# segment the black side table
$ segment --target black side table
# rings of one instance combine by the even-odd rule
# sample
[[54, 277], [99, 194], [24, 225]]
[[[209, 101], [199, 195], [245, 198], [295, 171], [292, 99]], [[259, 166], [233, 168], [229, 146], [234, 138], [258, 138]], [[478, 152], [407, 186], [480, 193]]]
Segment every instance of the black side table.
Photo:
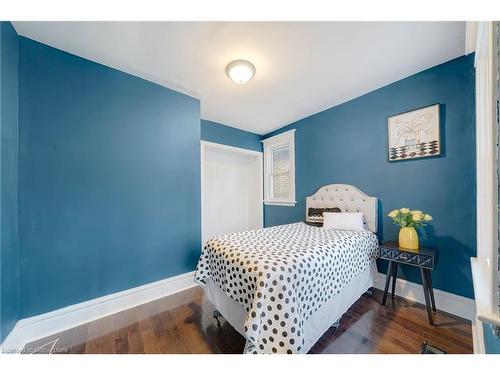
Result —
[[432, 311], [436, 312], [435, 302], [430, 271], [434, 269], [437, 259], [438, 249], [427, 247], [416, 250], [412, 250], [399, 247], [398, 241], [389, 241], [383, 243], [380, 247], [380, 258], [389, 261], [389, 265], [386, 278], [382, 305], [385, 305], [387, 297], [391, 276], [392, 278], [392, 295], [394, 298], [398, 264], [404, 264], [420, 268], [423, 288], [429, 323], [434, 326]]

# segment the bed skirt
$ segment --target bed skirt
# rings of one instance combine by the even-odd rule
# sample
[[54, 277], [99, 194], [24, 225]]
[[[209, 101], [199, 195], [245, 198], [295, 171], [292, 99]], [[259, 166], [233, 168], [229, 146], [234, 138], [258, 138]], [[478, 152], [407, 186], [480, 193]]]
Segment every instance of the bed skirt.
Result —
[[[304, 324], [304, 341], [303, 352], [307, 352], [331, 326], [335, 324], [341, 317], [368, 289], [374, 285], [374, 278], [377, 272], [375, 261], [370, 267], [361, 272], [348, 283], [344, 287], [341, 292], [334, 296], [309, 318]], [[205, 294], [216, 310], [220, 312], [223, 316], [239, 333], [245, 337], [244, 330], [244, 324], [247, 313], [238, 302], [230, 298], [210, 279], [208, 279], [205, 286]]]

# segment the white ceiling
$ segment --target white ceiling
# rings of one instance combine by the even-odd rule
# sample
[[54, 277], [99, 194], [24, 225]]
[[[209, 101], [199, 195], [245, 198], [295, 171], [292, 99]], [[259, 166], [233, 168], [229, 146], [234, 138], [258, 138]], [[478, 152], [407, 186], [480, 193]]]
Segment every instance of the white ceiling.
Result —
[[[351, 99], [408, 76], [464, 54], [465, 40], [465, 22], [208, 22], [13, 22], [14, 26], [19, 34], [80, 56], [200, 98], [202, 118], [262, 134]], [[246, 85], [235, 84], [225, 74], [225, 64], [235, 59], [247, 59], [256, 66], [256, 76]]]

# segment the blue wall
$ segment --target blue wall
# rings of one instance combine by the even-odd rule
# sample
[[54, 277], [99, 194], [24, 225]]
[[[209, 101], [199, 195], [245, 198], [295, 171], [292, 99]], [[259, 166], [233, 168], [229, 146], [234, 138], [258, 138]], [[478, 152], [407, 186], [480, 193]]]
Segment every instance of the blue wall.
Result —
[[201, 139], [207, 141], [223, 144], [256, 151], [262, 151], [261, 135], [238, 129], [214, 122], [206, 120], [201, 120]]
[[17, 34], [9, 22], [0, 22], [0, 114], [1, 148], [0, 157], [1, 161], [0, 186], [1, 190], [0, 203], [1, 210], [0, 255], [0, 343], [4, 339], [19, 319], [20, 311], [19, 249], [18, 226], [18, 133], [19, 129], [18, 118], [18, 41]]
[[[421, 232], [421, 243], [440, 247], [440, 258], [433, 275], [434, 287], [473, 299], [473, 290], [469, 257], [475, 256], [476, 232], [475, 181], [475, 130], [473, 54], [447, 62], [340, 105], [298, 121], [266, 136], [274, 135], [292, 128], [296, 128], [296, 195], [298, 203], [295, 207], [265, 206], [265, 225], [269, 226], [303, 220], [305, 209], [305, 197], [312, 194], [323, 185], [333, 183], [347, 183], [358, 187], [366, 193], [380, 198], [380, 233], [383, 240], [396, 239], [398, 231], [385, 215], [392, 209], [406, 206], [431, 213], [435, 219], [432, 225]], [[387, 117], [402, 112], [440, 102], [443, 142], [443, 153], [440, 157], [389, 163], [387, 159]], [[415, 282], [420, 282], [420, 277], [416, 270], [400, 266], [400, 276]], [[379, 269], [385, 272], [386, 264], [380, 264]]]
[[19, 195], [19, 222], [21, 253], [21, 317], [27, 317], [193, 270], [200, 252], [200, 101], [144, 80], [75, 56], [25, 38], [19, 37], [19, 94], [20, 116]]
[[496, 337], [493, 333], [489, 324], [483, 323], [483, 330], [484, 338], [485, 352], [488, 354], [500, 354], [500, 338]]

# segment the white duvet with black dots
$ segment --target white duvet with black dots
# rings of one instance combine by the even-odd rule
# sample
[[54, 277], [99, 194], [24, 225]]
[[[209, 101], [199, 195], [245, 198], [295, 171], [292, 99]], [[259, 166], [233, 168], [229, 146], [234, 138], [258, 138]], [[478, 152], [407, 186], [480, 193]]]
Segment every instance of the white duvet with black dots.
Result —
[[327, 301], [340, 292], [348, 282], [370, 266], [378, 257], [378, 241], [376, 235], [368, 231], [350, 231], [327, 229], [307, 225], [303, 223], [295, 223], [258, 230], [222, 235], [209, 240], [204, 247], [196, 269], [195, 280], [204, 285], [209, 277], [224, 291], [227, 296], [238, 302], [248, 313], [244, 327], [248, 343], [246, 347], [248, 353], [303, 353], [303, 327], [308, 318]]

